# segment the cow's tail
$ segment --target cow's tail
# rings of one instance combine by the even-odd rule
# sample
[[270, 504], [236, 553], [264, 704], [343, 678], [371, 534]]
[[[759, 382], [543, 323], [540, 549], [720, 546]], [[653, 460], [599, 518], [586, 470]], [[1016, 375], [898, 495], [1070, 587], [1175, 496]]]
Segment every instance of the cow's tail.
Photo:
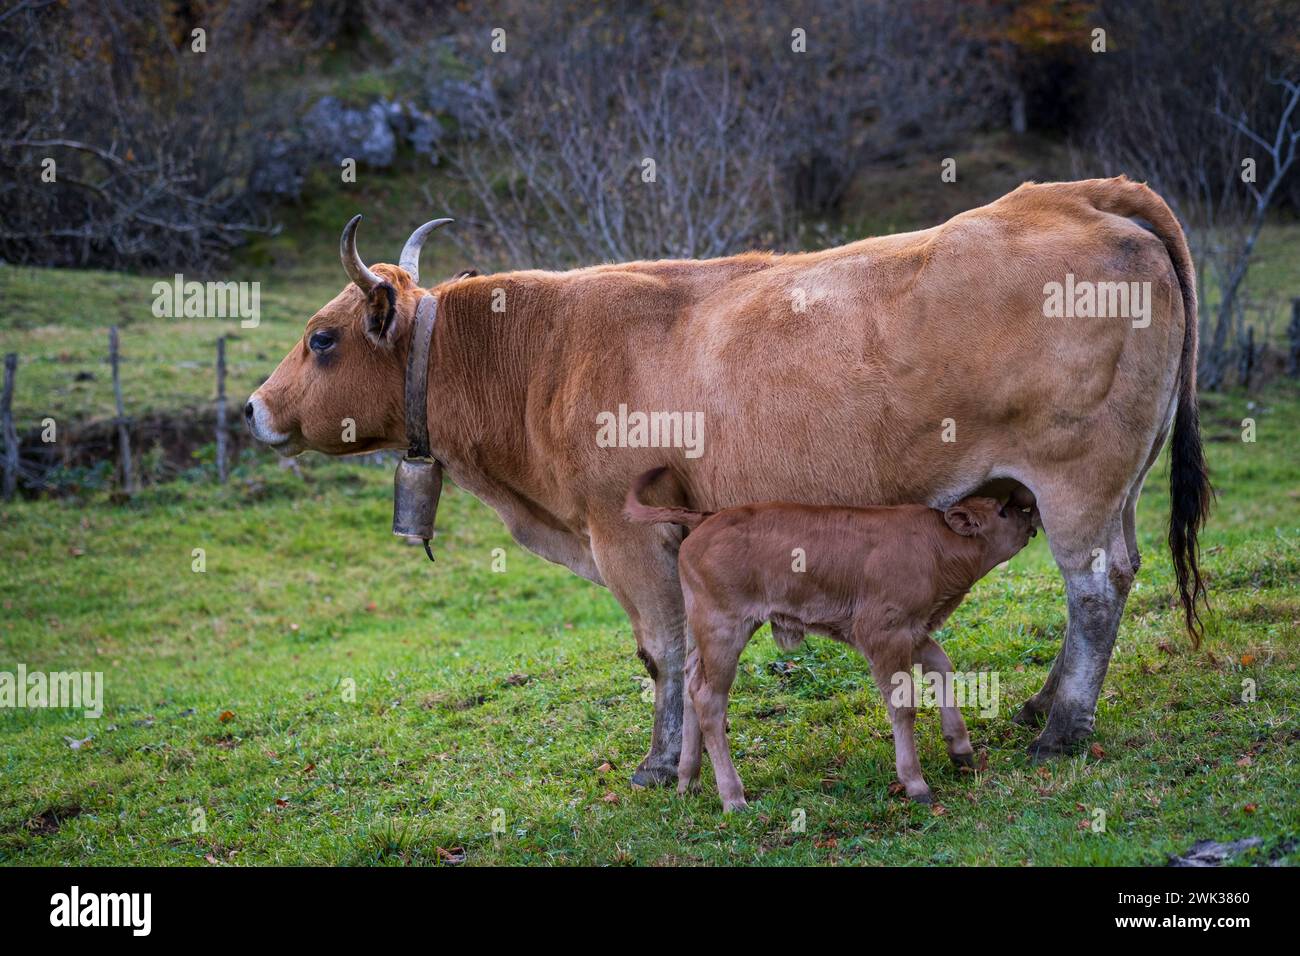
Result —
[[654, 507], [643, 504], [639, 499], [642, 492], [668, 470], [665, 465], [646, 472], [635, 480], [626, 498], [624, 514], [631, 521], [644, 524], [671, 523], [693, 529], [713, 514], [708, 512], [699, 512], [677, 507]]
[[1169, 207], [1159, 195], [1145, 185], [1120, 177], [1114, 179], [1092, 180], [1080, 185], [1088, 188], [1092, 204], [1101, 211], [1144, 219], [1165, 247], [1172, 262], [1182, 297], [1185, 326], [1179, 369], [1177, 402], [1170, 446], [1170, 484], [1171, 512], [1168, 536], [1185, 623], [1193, 644], [1198, 647], [1204, 629], [1196, 606], [1199, 600], [1208, 610], [1208, 598], [1199, 566], [1198, 534], [1208, 516], [1213, 495], [1201, 443], [1196, 382], [1198, 326], [1198, 308], [1194, 267], [1183, 230]]

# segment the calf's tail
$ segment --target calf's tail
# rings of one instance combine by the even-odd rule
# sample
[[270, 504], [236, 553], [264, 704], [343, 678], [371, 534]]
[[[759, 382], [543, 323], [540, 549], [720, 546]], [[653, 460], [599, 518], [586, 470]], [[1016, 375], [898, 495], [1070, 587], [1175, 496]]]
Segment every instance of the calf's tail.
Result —
[[684, 526], [692, 530], [713, 514], [709, 512], [700, 512], [678, 507], [654, 507], [643, 504], [639, 499], [642, 492], [668, 470], [665, 465], [646, 472], [635, 480], [626, 498], [624, 514], [632, 522], [646, 524], [670, 523]]

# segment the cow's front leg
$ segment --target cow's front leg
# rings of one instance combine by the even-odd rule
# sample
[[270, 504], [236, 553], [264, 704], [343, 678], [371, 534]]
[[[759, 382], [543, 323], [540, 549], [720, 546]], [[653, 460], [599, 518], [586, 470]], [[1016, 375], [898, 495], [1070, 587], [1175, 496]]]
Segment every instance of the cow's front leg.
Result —
[[650, 751], [631, 777], [636, 786], [675, 785], [681, 749], [683, 713], [683, 671], [686, 653], [685, 620], [682, 594], [677, 572], [676, 555], [681, 536], [675, 526], [638, 526], [623, 522], [616, 525], [591, 528], [592, 551], [602, 578], [628, 614], [637, 643], [637, 653], [654, 685], [654, 715]]

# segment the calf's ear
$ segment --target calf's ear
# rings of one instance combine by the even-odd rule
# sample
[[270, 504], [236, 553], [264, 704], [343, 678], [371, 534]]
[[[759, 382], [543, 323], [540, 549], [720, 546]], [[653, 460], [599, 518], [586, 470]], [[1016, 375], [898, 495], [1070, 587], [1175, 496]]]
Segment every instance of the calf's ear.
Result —
[[960, 505], [955, 505], [944, 512], [944, 520], [955, 533], [967, 537], [976, 535], [982, 526], [978, 518], [970, 509]]
[[382, 281], [365, 294], [366, 302], [366, 312], [363, 325], [364, 334], [374, 345], [390, 345], [395, 324], [396, 291], [392, 285]]

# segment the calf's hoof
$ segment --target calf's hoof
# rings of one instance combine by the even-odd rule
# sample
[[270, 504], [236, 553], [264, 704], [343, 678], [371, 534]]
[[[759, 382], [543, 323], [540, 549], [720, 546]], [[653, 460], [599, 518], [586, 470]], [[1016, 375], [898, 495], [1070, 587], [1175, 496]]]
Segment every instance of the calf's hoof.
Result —
[[924, 805], [932, 805], [934, 801], [931, 791], [927, 789], [913, 793], [908, 793], [908, 797], [912, 802]]
[[677, 785], [677, 792], [680, 796], [684, 796], [696, 794], [701, 790], [701, 783], [699, 778], [679, 778]]
[[748, 805], [745, 799], [743, 797], [733, 800], [724, 800], [723, 805], [724, 813], [728, 814], [739, 811], [743, 811], [748, 809]]
[[949, 753], [950, 761], [958, 768], [962, 768], [975, 769], [976, 765], [973, 751], [968, 753]]

